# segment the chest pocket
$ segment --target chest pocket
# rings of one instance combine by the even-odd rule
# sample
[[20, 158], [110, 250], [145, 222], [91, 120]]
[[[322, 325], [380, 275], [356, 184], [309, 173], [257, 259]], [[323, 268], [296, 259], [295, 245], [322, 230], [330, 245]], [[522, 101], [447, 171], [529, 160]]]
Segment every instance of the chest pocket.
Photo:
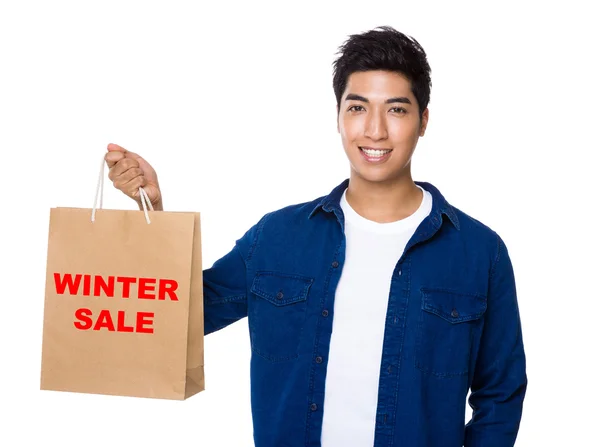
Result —
[[443, 289], [421, 288], [421, 295], [422, 301], [415, 355], [415, 363], [416, 367], [427, 373], [442, 377], [448, 377], [468, 374], [469, 368], [473, 336], [477, 330], [480, 330], [483, 322], [482, 317], [487, 309], [487, 300], [485, 296], [465, 293]]
[[272, 362], [280, 362], [287, 361], [297, 358], [306, 316], [307, 303], [310, 288], [314, 279], [297, 275], [263, 271], [257, 272], [250, 289], [249, 312], [249, 322], [252, 351]]

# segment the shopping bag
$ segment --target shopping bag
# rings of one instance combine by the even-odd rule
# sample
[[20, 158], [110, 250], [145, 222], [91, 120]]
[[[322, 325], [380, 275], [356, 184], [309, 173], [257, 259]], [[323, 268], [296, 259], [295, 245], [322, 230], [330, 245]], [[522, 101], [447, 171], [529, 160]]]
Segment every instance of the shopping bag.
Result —
[[143, 211], [102, 209], [104, 159], [93, 209], [53, 208], [50, 212], [41, 367], [41, 389], [100, 394], [182, 400], [204, 390], [203, 307], [200, 213], [153, 211], [144, 189], [140, 188]]

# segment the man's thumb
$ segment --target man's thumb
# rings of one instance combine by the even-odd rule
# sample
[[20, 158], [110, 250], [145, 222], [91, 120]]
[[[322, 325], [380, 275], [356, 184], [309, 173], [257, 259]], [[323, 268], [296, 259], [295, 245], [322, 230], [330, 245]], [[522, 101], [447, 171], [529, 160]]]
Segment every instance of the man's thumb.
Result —
[[140, 159], [144, 160], [139, 155], [133, 152], [129, 151], [122, 147], [116, 144], [112, 143], [111, 143], [107, 146], [107, 150], [110, 152], [121, 152], [126, 156], [124, 157], [135, 159], [139, 161]]
[[116, 144], [112, 143], [110, 143], [109, 145], [108, 143], [107, 150], [110, 152], [121, 151], [119, 152], [127, 153], [127, 150], [124, 148]]

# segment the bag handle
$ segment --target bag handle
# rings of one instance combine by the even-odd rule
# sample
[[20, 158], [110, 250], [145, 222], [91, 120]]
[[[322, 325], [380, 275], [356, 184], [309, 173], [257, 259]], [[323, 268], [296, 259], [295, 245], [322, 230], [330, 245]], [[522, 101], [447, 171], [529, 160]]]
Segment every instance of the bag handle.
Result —
[[[94, 201], [94, 205], [92, 211], [91, 222], [95, 222], [96, 209], [102, 209], [103, 203], [104, 181], [104, 173], [105, 161], [104, 157], [103, 157], [99, 175], [97, 184], [96, 193]], [[151, 222], [148, 213], [148, 208], [152, 211], [154, 211], [153, 207], [149, 198], [145, 190], [141, 186], [139, 189], [140, 197], [143, 209], [147, 223], [150, 224]], [[98, 208], [98, 198], [100, 198]]]

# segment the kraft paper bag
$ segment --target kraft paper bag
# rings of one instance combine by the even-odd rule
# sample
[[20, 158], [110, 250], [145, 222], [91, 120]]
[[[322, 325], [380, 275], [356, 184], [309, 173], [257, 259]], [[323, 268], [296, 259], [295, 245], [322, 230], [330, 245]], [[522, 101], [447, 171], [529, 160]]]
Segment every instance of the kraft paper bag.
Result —
[[[100, 209], [53, 208], [50, 213], [41, 369], [41, 389], [100, 394], [182, 400], [204, 390], [203, 308], [200, 221], [199, 213], [153, 211], [147, 209], [145, 191], [140, 188], [144, 211]], [[99, 190], [104, 185], [100, 179]]]

